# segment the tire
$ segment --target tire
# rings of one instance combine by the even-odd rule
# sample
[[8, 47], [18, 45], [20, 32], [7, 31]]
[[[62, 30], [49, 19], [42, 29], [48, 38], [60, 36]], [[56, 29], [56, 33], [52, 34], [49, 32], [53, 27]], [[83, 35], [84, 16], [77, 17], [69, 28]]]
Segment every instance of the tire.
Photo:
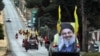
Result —
[[38, 50], [38, 46], [36, 49]]
[[49, 52], [49, 56], [52, 56], [52, 53]]
[[53, 56], [54, 54], [50, 49], [49, 52], [49, 56]]

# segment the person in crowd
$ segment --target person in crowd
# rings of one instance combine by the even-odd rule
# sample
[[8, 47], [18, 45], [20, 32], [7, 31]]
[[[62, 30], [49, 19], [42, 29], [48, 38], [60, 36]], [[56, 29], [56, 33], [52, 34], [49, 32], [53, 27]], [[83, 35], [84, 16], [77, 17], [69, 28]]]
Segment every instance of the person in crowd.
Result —
[[26, 38], [24, 39], [23, 40], [23, 47], [25, 48], [26, 52], [28, 51], [29, 47], [29, 43], [27, 38]]
[[19, 34], [22, 34], [22, 29], [20, 29], [19, 32]]
[[47, 49], [48, 51], [49, 49], [50, 42], [47, 36], [44, 37], [44, 42], [45, 46]]
[[41, 47], [43, 44], [43, 38], [42, 37], [38, 37]]
[[15, 36], [16, 39], [18, 39], [18, 33], [16, 33]]

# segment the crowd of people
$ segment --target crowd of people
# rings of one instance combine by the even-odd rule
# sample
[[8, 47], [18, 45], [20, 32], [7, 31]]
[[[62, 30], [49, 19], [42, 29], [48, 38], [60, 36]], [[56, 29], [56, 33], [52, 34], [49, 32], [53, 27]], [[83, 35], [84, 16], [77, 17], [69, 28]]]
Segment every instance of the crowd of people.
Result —
[[23, 35], [24, 37], [24, 39], [22, 41], [22, 47], [24, 47], [27, 53], [27, 49], [28, 50], [34, 46], [30, 45], [34, 43], [36, 44], [35, 47], [36, 45], [38, 50], [38, 47], [39, 43], [41, 47], [42, 46], [44, 45], [48, 50], [49, 45], [46, 45], [50, 43], [49, 42], [47, 36], [42, 37], [37, 35], [37, 34], [34, 30], [33, 32], [29, 30], [18, 30], [18, 33], [15, 34], [15, 38], [18, 39], [18, 35]]

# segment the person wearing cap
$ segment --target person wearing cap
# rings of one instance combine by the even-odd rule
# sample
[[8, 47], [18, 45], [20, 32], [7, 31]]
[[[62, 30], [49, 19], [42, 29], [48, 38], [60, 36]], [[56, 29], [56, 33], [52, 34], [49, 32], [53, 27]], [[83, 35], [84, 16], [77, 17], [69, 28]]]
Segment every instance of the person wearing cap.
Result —
[[75, 34], [74, 33], [74, 29], [72, 25], [67, 23], [63, 23], [65, 24], [61, 24], [61, 28], [58, 40], [58, 50], [61, 52], [75, 52], [76, 50], [75, 46], [76, 38]]

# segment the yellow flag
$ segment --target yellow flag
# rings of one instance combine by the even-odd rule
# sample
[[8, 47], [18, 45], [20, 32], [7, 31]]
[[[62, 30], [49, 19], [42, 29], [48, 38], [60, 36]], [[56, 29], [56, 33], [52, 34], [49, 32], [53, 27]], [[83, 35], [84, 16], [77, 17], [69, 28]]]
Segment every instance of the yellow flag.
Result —
[[61, 28], [60, 23], [57, 23], [57, 32], [60, 33]]
[[61, 8], [59, 4], [58, 11], [58, 21], [61, 21]]
[[75, 6], [74, 12], [75, 24], [75, 34], [79, 33], [78, 32], [79, 26], [78, 19], [77, 10], [77, 6]]
[[57, 32], [54, 36], [54, 41], [53, 41], [56, 45], [58, 43], [58, 39], [59, 35]]
[[61, 26], [60, 28], [61, 20], [61, 9], [59, 4], [58, 11], [58, 17], [57, 28], [58, 33], [60, 33], [60, 32]]
[[74, 34], [75, 32], [75, 22], [70, 22], [71, 26], [72, 25], [74, 29]]

